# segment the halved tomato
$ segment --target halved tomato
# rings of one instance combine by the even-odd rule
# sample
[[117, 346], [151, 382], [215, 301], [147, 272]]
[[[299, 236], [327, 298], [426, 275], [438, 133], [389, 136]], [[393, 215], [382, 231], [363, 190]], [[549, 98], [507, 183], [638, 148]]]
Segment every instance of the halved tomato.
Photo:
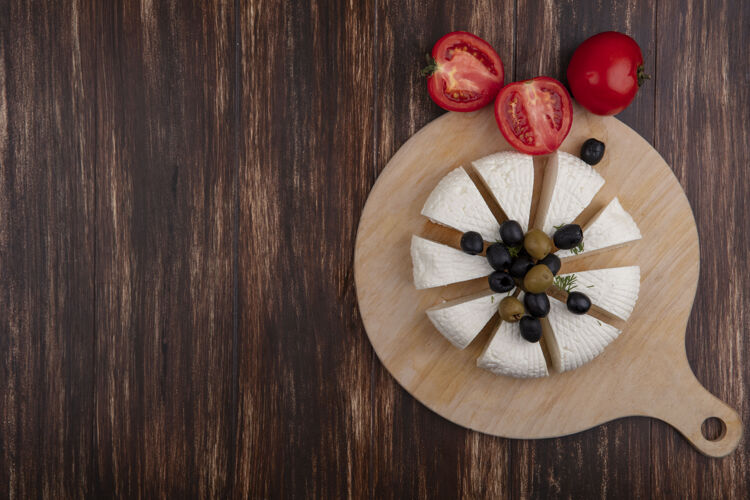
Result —
[[501, 89], [495, 102], [495, 118], [504, 137], [514, 148], [523, 153], [537, 155], [552, 153], [558, 148], [568, 134], [572, 124], [572, 105], [570, 96], [564, 86], [557, 80], [547, 77], [538, 77], [533, 79], [509, 84]]
[[468, 32], [456, 31], [443, 36], [432, 49], [430, 64], [423, 70], [423, 74], [428, 75], [428, 91], [434, 102], [446, 110], [467, 112], [479, 109], [490, 103], [496, 96], [504, 82], [504, 71], [502, 61], [496, 52], [486, 41]]

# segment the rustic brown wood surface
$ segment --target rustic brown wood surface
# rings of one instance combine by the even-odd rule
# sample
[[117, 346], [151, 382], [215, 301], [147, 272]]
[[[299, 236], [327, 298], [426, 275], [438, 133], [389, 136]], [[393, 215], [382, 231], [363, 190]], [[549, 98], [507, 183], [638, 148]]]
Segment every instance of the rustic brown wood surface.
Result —
[[740, 1], [579, 2], [517, 1], [440, 2], [433, 0], [310, 1], [111, 2], [3, 0], [0, 13], [0, 497], [399, 497], [704, 497], [750, 497], [750, 446], [746, 437], [734, 454], [720, 460], [700, 456], [677, 432], [659, 421], [629, 417], [571, 437], [538, 441], [505, 440], [465, 430], [430, 412], [400, 388], [375, 358], [359, 319], [353, 285], [352, 260], [357, 222], [371, 186], [393, 153], [417, 130], [443, 112], [430, 101], [418, 71], [425, 53], [442, 34], [455, 29], [472, 30], [494, 44], [506, 65], [506, 82], [543, 74], [561, 78], [574, 47], [592, 33], [612, 29], [628, 32], [640, 43], [652, 78], [620, 118], [649, 140], [674, 170], [692, 203], [701, 240], [701, 278], [685, 342], [692, 367], [702, 384], [750, 421], [749, 287], [750, 99], [750, 5]]

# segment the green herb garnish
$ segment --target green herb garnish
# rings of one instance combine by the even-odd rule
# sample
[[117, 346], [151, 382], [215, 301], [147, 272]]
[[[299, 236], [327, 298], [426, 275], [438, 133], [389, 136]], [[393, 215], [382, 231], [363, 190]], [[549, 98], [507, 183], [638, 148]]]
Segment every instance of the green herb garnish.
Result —
[[421, 72], [422, 76], [429, 76], [438, 70], [438, 65], [434, 58], [428, 53], [426, 56], [427, 66], [422, 69]]
[[554, 229], [558, 230], [568, 224], [566, 223], [561, 223], [561, 224], [553, 226], [554, 228]]
[[577, 275], [573, 274], [563, 276], [556, 276], [553, 281], [554, 285], [568, 293], [569, 293], [576, 288]]
[[512, 247], [508, 247], [509, 255], [510, 253], [511, 258], [516, 258], [522, 249], [522, 245], [518, 245], [520, 246]]
[[491, 296], [491, 303], [494, 303], [494, 296], [495, 295]]
[[587, 285], [587, 288], [592, 288], [595, 286], [593, 285]]
[[584, 243], [582, 240], [579, 245], [571, 250], [572, 253], [576, 255], [577, 255], [582, 252], [583, 252], [584, 248]]

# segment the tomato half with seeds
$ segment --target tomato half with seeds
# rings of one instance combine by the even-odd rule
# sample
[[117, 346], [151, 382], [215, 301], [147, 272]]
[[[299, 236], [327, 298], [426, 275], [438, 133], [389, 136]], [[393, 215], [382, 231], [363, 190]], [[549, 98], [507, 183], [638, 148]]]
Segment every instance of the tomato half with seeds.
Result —
[[569, 133], [572, 123], [572, 102], [567, 90], [559, 81], [548, 77], [538, 77], [533, 79], [509, 84], [501, 89], [495, 101], [495, 117], [500, 130], [507, 141], [517, 150], [525, 154], [538, 155], [553, 153], [557, 149]]
[[423, 74], [428, 76], [428, 91], [433, 101], [444, 109], [451, 111], [467, 112], [479, 109], [492, 102], [503, 85], [504, 79], [504, 69], [501, 59], [492, 47], [484, 40], [468, 32], [458, 31], [443, 36], [433, 47], [428, 66], [423, 70]]

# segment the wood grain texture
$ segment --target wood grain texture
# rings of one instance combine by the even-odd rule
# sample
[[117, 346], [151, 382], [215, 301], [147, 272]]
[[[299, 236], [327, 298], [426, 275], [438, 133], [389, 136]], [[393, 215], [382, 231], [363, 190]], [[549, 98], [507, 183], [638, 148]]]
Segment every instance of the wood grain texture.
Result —
[[0, 11], [0, 497], [168, 496], [175, 497], [542, 497], [623, 496], [744, 498], [750, 488], [750, 451], [746, 440], [732, 456], [719, 461], [701, 457], [669, 426], [645, 419], [628, 419], [560, 440], [525, 442], [488, 437], [452, 425], [408, 397], [374, 357], [357, 312], [351, 268], [356, 226], [368, 192], [391, 155], [417, 130], [443, 112], [430, 101], [417, 70], [434, 41], [452, 29], [470, 29], [492, 42], [506, 63], [506, 81], [546, 74], [561, 77], [575, 44], [597, 31], [617, 28], [636, 36], [654, 76], [620, 118], [653, 143], [678, 175], [694, 208], [702, 241], [702, 274], [686, 344], [698, 379], [750, 421], [747, 321], [750, 308], [744, 264], [748, 259], [748, 57], [748, 6], [737, 0], [710, 2], [479, 1], [475, 2], [317, 0], [312, 2], [220, 0], [193, 3], [155, 0], [103, 2], [5, 0]]
[[94, 199], [95, 139], [93, 126], [70, 127], [74, 124], [93, 124], [95, 87], [91, 33], [84, 28], [91, 23], [91, 13], [84, 1], [45, 5], [23, 1], [0, 2], [0, 498], [40, 498], [44, 496], [84, 497], [92, 490], [93, 349], [94, 293]]
[[216, 497], [226, 495], [229, 484], [232, 424], [233, 248], [235, 164], [234, 159], [234, 5], [232, 1], [193, 4], [139, 1], [99, 3], [96, 20], [99, 29], [97, 94], [96, 325], [96, 421], [96, 496], [147, 497]]
[[[746, 423], [750, 414], [748, 391], [750, 387], [750, 342], [747, 335], [750, 316], [750, 276], [743, 270], [750, 255], [750, 207], [747, 200], [750, 192], [750, 174], [748, 168], [750, 125], [750, 60], [738, 41], [750, 39], [750, 6], [745, 2], [717, 2], [659, 3], [658, 19], [669, 20], [657, 28], [656, 131], [655, 145], [672, 165], [694, 207], [701, 245], [701, 273], [698, 292], [686, 339], [688, 356], [697, 376], [706, 387], [739, 410]], [[653, 474], [652, 489], [654, 496], [746, 498], [750, 495], [750, 441], [746, 436], [736, 452], [722, 461], [714, 461], [687, 452], [685, 442], [655, 421], [652, 434]]]
[[[650, 437], [651, 421], [641, 418], [629, 418], [612, 422], [575, 436], [539, 441], [521, 441], [513, 443], [512, 452], [515, 458], [513, 476], [521, 479], [514, 494], [524, 497], [534, 494], [549, 498], [610, 496], [619, 494], [642, 498], [649, 493], [651, 474]], [[519, 79], [530, 78], [540, 74], [555, 77], [566, 83], [566, 68], [575, 48], [587, 38], [601, 31], [616, 30], [631, 35], [642, 48], [646, 69], [651, 72], [655, 67], [656, 21], [655, 3], [651, 2], [623, 1], [611, 3], [552, 2], [535, 0], [519, 3], [518, 18], [528, 20], [527, 30], [518, 30], [516, 71]], [[654, 138], [653, 113], [655, 86], [647, 81], [630, 107], [617, 116], [652, 143]], [[639, 457], [625, 462], [622, 457]]]
[[358, 216], [375, 175], [373, 171], [373, 76], [376, 70], [372, 58], [374, 15], [372, 2], [314, 2], [249, 2], [239, 14], [241, 51], [240, 70], [241, 85], [239, 155], [239, 375], [237, 449], [235, 492], [239, 497], [345, 498], [370, 496], [371, 386], [372, 352], [358, 318], [351, 265]]
[[[509, 442], [492, 436], [478, 435], [454, 425], [426, 409], [403, 390], [376, 359], [373, 383], [373, 493], [376, 498], [453, 498], [496, 497], [509, 495]], [[377, 124], [376, 165], [381, 170], [398, 148], [423, 125], [443, 113], [429, 98], [419, 69], [424, 66], [424, 56], [444, 33], [456, 30], [468, 30], [486, 39], [497, 48], [504, 63], [507, 82], [513, 77], [513, 40], [515, 21], [513, 1], [449, 2], [417, 2], [379, 1], [377, 7], [377, 69], [376, 80], [377, 98], [374, 110]]]

